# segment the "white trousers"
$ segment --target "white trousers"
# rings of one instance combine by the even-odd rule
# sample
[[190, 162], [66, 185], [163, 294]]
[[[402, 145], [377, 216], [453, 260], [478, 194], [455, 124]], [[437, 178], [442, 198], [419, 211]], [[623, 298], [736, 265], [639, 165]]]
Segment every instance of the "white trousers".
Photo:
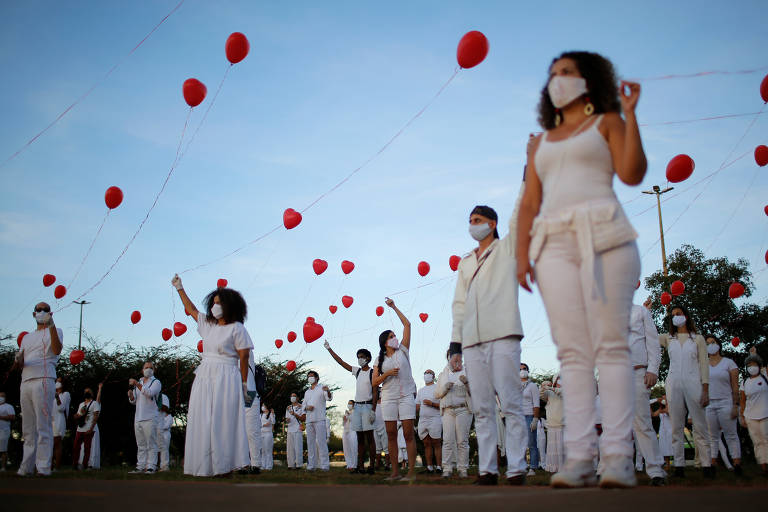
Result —
[[377, 452], [382, 453], [388, 454], [388, 440], [385, 427], [383, 427], [374, 429], [374, 435], [376, 447]]
[[50, 475], [53, 449], [53, 404], [55, 392], [55, 381], [51, 378], [40, 378], [23, 381], [20, 388], [20, 400], [22, 420], [23, 448], [23, 457], [18, 471], [20, 475], [32, 474], [36, 467], [39, 474]]
[[137, 445], [137, 469], [142, 471], [146, 469], [156, 469], [157, 465], [157, 436], [156, 419], [139, 421], [134, 423], [135, 434]]
[[[737, 420], [730, 417], [733, 409], [733, 402], [729, 399], [724, 400], [712, 400], [706, 409], [706, 415], [710, 437], [710, 443], [711, 457], [716, 457], [719, 451], [720, 441], [720, 434], [723, 433], [731, 458], [736, 459], [741, 459], [740, 442], [737, 432]], [[724, 460], [728, 457], [724, 455]]]
[[356, 432], [350, 430], [343, 433], [342, 440], [343, 452], [344, 456], [347, 469], [354, 469], [357, 467], [358, 445]]
[[272, 431], [267, 432], [261, 432], [261, 469], [268, 470], [273, 469], [273, 451], [274, 439]]
[[537, 427], [537, 445], [539, 453], [539, 459], [540, 461], [539, 468], [545, 469], [546, 463], [546, 453], [547, 439], [545, 430], [540, 420]]
[[758, 464], [768, 464], [768, 418], [764, 418], [759, 420], [746, 419], [748, 430], [753, 443], [755, 455]]
[[666, 390], [672, 434], [672, 442], [674, 455], [674, 467], [685, 467], [684, 446], [684, 428], [689, 414], [693, 422], [693, 435], [699, 461], [702, 467], [711, 467], [709, 431], [704, 410], [700, 404], [702, 386], [698, 379], [682, 381], [678, 378], [671, 378], [667, 376]]
[[301, 468], [303, 465], [303, 435], [301, 430], [294, 432], [287, 432], [286, 437], [287, 467], [292, 468]]
[[463, 354], [467, 377], [470, 385], [478, 446], [479, 466], [479, 474], [498, 474], [498, 466], [496, 453], [498, 432], [496, 421], [497, 408], [495, 398], [498, 396], [505, 421], [505, 445], [508, 464], [506, 476], [510, 477], [524, 474], [526, 470], [525, 452], [527, 447], [528, 431], [522, 408], [522, 392], [519, 370], [521, 349], [519, 337], [510, 337], [465, 348]]
[[473, 415], [467, 407], [460, 408], [444, 408], [442, 418], [443, 433], [442, 442], [442, 467], [444, 472], [451, 472], [455, 467], [460, 471], [467, 471], [469, 463], [469, 436]]
[[326, 420], [322, 420], [315, 422], [307, 422], [306, 425], [308, 461], [307, 462], [307, 470], [313, 470], [318, 469], [329, 470], [329, 459], [326, 428]]
[[159, 454], [159, 467], [162, 469], [169, 469], [169, 449], [171, 437], [171, 433], [170, 430], [162, 430], [158, 429], [157, 434], [157, 447]]
[[634, 385], [635, 395], [633, 429], [639, 457], [645, 458], [646, 472], [650, 478], [659, 477], [663, 478], [667, 475], [661, 467], [664, 463], [656, 433], [653, 428], [650, 414], [649, 399], [650, 393], [644, 382], [646, 372], [645, 368], [634, 370]]
[[253, 467], [261, 467], [261, 448], [262, 444], [261, 427], [261, 418], [260, 414], [261, 408], [259, 397], [256, 397], [253, 402], [250, 408], [245, 408], [245, 414], [246, 432], [248, 441], [250, 464]]
[[597, 437], [595, 429], [595, 366], [599, 373], [603, 431], [600, 441], [601, 456], [633, 456], [633, 446], [631, 434], [634, 409], [634, 393], [628, 341], [628, 328], [633, 296], [640, 271], [639, 255], [635, 241], [595, 255], [592, 269], [582, 261], [576, 237], [571, 231], [561, 234], [549, 235], [536, 264], [536, 276], [560, 362], [563, 385], [565, 426], [564, 441], [568, 460], [593, 460], [597, 453]]

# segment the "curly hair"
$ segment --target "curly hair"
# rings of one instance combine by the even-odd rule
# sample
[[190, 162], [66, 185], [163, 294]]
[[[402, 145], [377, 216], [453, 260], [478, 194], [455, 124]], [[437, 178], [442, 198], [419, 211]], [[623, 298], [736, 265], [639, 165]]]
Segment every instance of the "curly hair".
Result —
[[[589, 98], [594, 107], [595, 114], [620, 111], [620, 107], [618, 83], [613, 65], [608, 59], [596, 53], [581, 51], [569, 51], [561, 54], [552, 60], [549, 69], [559, 60], [566, 58], [574, 61], [579, 72], [586, 81]], [[548, 90], [549, 78], [542, 88], [538, 109], [538, 121], [541, 127], [548, 131], [555, 128], [556, 109], [551, 100]]]
[[247, 305], [241, 294], [237, 291], [229, 288], [218, 288], [208, 294], [204, 300], [206, 312], [206, 320], [213, 323], [217, 322], [211, 311], [214, 304], [214, 299], [217, 295], [223, 311], [223, 318], [226, 324], [237, 322], [243, 323], [247, 316]]

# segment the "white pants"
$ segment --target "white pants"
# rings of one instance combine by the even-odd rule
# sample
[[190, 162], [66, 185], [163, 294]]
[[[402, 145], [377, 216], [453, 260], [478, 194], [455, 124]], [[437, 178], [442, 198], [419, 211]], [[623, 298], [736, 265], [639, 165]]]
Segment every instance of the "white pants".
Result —
[[746, 419], [748, 430], [753, 443], [755, 455], [758, 464], [768, 464], [768, 418], [764, 418], [759, 420]]
[[261, 467], [261, 448], [262, 444], [261, 427], [261, 418], [260, 414], [261, 408], [259, 397], [256, 397], [253, 402], [250, 408], [245, 408], [246, 411], [245, 416], [246, 428], [249, 450], [250, 465], [253, 467]]
[[307, 446], [308, 457], [307, 466], [307, 470], [314, 470], [316, 469], [329, 470], [329, 459], [326, 432], [326, 420], [314, 422], [306, 422]]
[[287, 432], [286, 438], [287, 464], [287, 468], [301, 468], [303, 465], [303, 435], [300, 430], [296, 432]]
[[473, 415], [467, 407], [460, 408], [444, 408], [442, 418], [443, 435], [442, 442], [442, 467], [445, 472], [451, 472], [455, 466], [460, 471], [467, 471], [469, 463], [469, 436]]
[[537, 445], [539, 453], [539, 459], [540, 461], [539, 468], [545, 469], [546, 463], [546, 450], [547, 442], [546, 433], [541, 421], [540, 419], [537, 426]]
[[164, 470], [169, 468], [169, 449], [171, 437], [171, 433], [170, 430], [157, 430], [157, 447], [159, 454], [159, 467]]
[[[699, 461], [702, 467], [711, 467], [709, 431], [704, 410], [700, 404], [702, 386], [698, 379], [682, 381], [668, 376], [666, 390], [672, 434], [672, 442], [674, 455], [674, 467], [685, 467], [684, 446], [684, 427], [689, 414], [693, 422], [693, 435]], [[688, 415], [686, 413], [687, 406]]]
[[565, 425], [564, 442], [568, 460], [592, 461], [597, 452], [597, 437], [595, 429], [595, 366], [599, 371], [603, 434], [600, 439], [601, 456], [632, 456], [633, 448], [631, 433], [634, 408], [634, 394], [628, 340], [628, 328], [633, 296], [640, 271], [640, 263], [637, 247], [634, 241], [595, 255], [592, 268], [588, 268], [582, 261], [576, 237], [571, 231], [561, 234], [549, 235], [536, 264], [536, 277], [549, 320], [552, 336], [557, 347], [563, 383]]
[[652, 425], [649, 403], [649, 392], [644, 383], [646, 368], [634, 369], [634, 386], [635, 394], [633, 428], [638, 454], [637, 461], [641, 457], [645, 459], [646, 467], [646, 472], [650, 478], [658, 477], [663, 478], [667, 475], [661, 467], [664, 463], [657, 437]]
[[271, 430], [267, 432], [261, 432], [261, 469], [268, 470], [273, 469], [273, 452], [274, 438]]
[[343, 452], [345, 460], [346, 466], [349, 469], [355, 469], [357, 466], [358, 451], [357, 432], [351, 431], [352, 430], [343, 432], [342, 441]]
[[23, 446], [23, 458], [18, 471], [20, 475], [31, 474], [36, 467], [39, 474], [50, 475], [53, 449], [53, 404], [55, 392], [55, 383], [53, 378], [38, 378], [22, 381], [20, 389], [20, 400], [22, 420]]
[[377, 452], [388, 454], [388, 440], [385, 427], [384, 427], [374, 429], [374, 435], [376, 447]]
[[156, 419], [139, 421], [134, 423], [135, 436], [137, 444], [137, 470], [156, 469], [157, 465], [157, 436]]
[[495, 396], [499, 398], [502, 413], [505, 418], [505, 445], [508, 464], [506, 476], [510, 477], [524, 474], [526, 470], [525, 451], [527, 447], [528, 432], [522, 408], [522, 390], [519, 371], [521, 349], [519, 337], [514, 336], [469, 347], [463, 351], [467, 377], [470, 385], [478, 446], [479, 463], [478, 474], [498, 474], [498, 466], [496, 452], [498, 434], [496, 420], [497, 409]]
[[[710, 443], [711, 457], [715, 458], [719, 452], [720, 438], [721, 430], [725, 439], [730, 455], [733, 459], [741, 459], [740, 442], [737, 433], [737, 420], [732, 418], [733, 402], [729, 399], [724, 400], [712, 400], [706, 409], [706, 415], [710, 437]], [[724, 454], [724, 459], [728, 458]]]

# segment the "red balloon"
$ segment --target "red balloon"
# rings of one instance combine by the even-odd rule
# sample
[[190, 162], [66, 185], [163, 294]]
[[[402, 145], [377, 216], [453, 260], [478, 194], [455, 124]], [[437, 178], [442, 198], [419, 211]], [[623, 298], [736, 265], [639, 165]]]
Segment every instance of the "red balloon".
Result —
[[316, 323], [309, 318], [308, 318], [303, 327], [303, 333], [304, 339], [306, 343], [311, 343], [318, 339], [323, 335], [324, 331], [322, 325]]
[[197, 344], [197, 348], [198, 352], [202, 353], [203, 351], [203, 340], [199, 340]]
[[735, 299], [741, 297], [745, 292], [745, 287], [741, 283], [735, 282], [729, 286], [728, 294], [731, 299]]
[[184, 310], [186, 315], [188, 316], [192, 316], [192, 315], [186, 308], [186, 306]]
[[733, 337], [731, 341], [731, 343], [734, 347], [738, 347], [738, 346], [740, 343], [740, 338], [738, 337]]
[[384, 312], [384, 308], [382, 306], [378, 306], [375, 311], [377, 316], [382, 316]]
[[79, 349], [74, 349], [70, 354], [70, 363], [74, 365], [78, 365], [79, 364], [83, 361], [85, 356], [84, 351], [83, 351]]
[[140, 312], [136, 310], [137, 311], [133, 311], [130, 317], [132, 324], [137, 324], [141, 319], [141, 314]]
[[54, 296], [56, 299], [60, 299], [65, 296], [67, 291], [65, 287], [62, 285], [58, 285], [54, 290]]
[[636, 290], [637, 288], [638, 290], [641, 285], [641, 281], [639, 279], [636, 286]]
[[284, 225], [286, 229], [293, 229], [301, 223], [302, 219], [302, 215], [298, 212], [291, 208], [289, 208], [284, 211], [283, 220]]
[[679, 280], [675, 281], [671, 284], [670, 290], [673, 296], [678, 296], [684, 293], [685, 289], [685, 286], [683, 282]]
[[768, 75], [766, 75], [762, 81], [760, 87], [760, 94], [764, 102], [768, 103]]
[[461, 259], [460, 257], [456, 255], [452, 255], [449, 259], [449, 267], [450, 267], [452, 271], [457, 271]]
[[227, 59], [233, 64], [240, 62], [248, 55], [250, 46], [248, 41], [245, 35], [239, 32], [233, 32], [227, 39], [225, 46], [225, 51]]
[[764, 145], [759, 145], [761, 146], [757, 146], [754, 152], [754, 157], [757, 164], [762, 167], [768, 165], [768, 146]]
[[661, 304], [663, 305], [667, 305], [671, 303], [672, 297], [668, 292], [663, 292], [660, 297]]
[[335, 314], [336, 313], [338, 308], [337, 307], [336, 305], [332, 305], [328, 307], [331, 314]]
[[181, 336], [187, 331], [187, 327], [184, 323], [180, 322], [175, 322], [173, 328], [173, 332], [176, 337], [180, 337]]
[[191, 78], [185, 81], [183, 85], [183, 95], [185, 100], [190, 107], [196, 107], [205, 99], [207, 92], [207, 87], [197, 79]]
[[483, 61], [487, 56], [489, 49], [489, 44], [485, 35], [478, 31], [470, 31], [463, 36], [458, 44], [457, 53], [457, 60], [460, 67], [466, 69], [474, 67]]
[[17, 344], [20, 348], [23, 339], [28, 333], [28, 331], [22, 331], [17, 337]]
[[56, 278], [54, 275], [50, 274], [45, 274], [43, 277], [43, 284], [45, 287], [49, 287], [56, 282]]
[[764, 208], [764, 211], [767, 216], [768, 216], [768, 206], [767, 204]]
[[672, 183], [679, 183], [689, 178], [693, 172], [695, 167], [695, 163], [688, 155], [680, 154], [671, 159], [667, 166], [666, 173], [667, 180]]
[[313, 269], [316, 274], [316, 275], [320, 275], [324, 273], [328, 267], [328, 265], [327, 261], [320, 259], [315, 259], [313, 262]]
[[227, 279], [221, 278], [217, 280], [217, 288], [226, 288], [228, 284], [228, 283]]
[[768, 263], [768, 249], [765, 254], [765, 259], [767, 265]]
[[354, 263], [350, 261], [344, 260], [341, 264], [341, 268], [344, 274], [349, 274], [353, 271], [355, 267]]
[[162, 338], [164, 341], [168, 341], [171, 337], [172, 336], [172, 332], [171, 329], [165, 328], [164, 328], [161, 333]]
[[122, 203], [123, 199], [123, 192], [119, 187], [113, 186], [107, 189], [105, 193], [105, 203], [109, 209], [115, 209]]
[[296, 368], [296, 362], [291, 360], [286, 363], [286, 370], [289, 371], [294, 371]]
[[425, 313], [421, 313], [420, 312], [419, 317], [424, 324], [427, 320], [429, 315]]
[[430, 269], [430, 265], [425, 261], [420, 261], [417, 267], [417, 270], [420, 276], [424, 277], [425, 276], [429, 273]]
[[297, 334], [295, 332], [291, 331], [287, 334], [287, 339], [289, 343], [293, 343], [297, 338]]
[[279, 339], [276, 339], [275, 342], [276, 347], [279, 349], [283, 346], [283, 340]]
[[342, 304], [343, 304], [345, 308], [349, 308], [353, 303], [354, 301], [353, 297], [346, 295], [342, 297]]

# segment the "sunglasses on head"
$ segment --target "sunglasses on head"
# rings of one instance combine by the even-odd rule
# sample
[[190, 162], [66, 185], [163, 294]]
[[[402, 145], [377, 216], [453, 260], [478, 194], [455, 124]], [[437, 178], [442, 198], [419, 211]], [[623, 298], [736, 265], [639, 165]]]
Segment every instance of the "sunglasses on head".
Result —
[[42, 307], [40, 308], [36, 307], [34, 311], [37, 312], [50, 312], [50, 308], [48, 307]]

